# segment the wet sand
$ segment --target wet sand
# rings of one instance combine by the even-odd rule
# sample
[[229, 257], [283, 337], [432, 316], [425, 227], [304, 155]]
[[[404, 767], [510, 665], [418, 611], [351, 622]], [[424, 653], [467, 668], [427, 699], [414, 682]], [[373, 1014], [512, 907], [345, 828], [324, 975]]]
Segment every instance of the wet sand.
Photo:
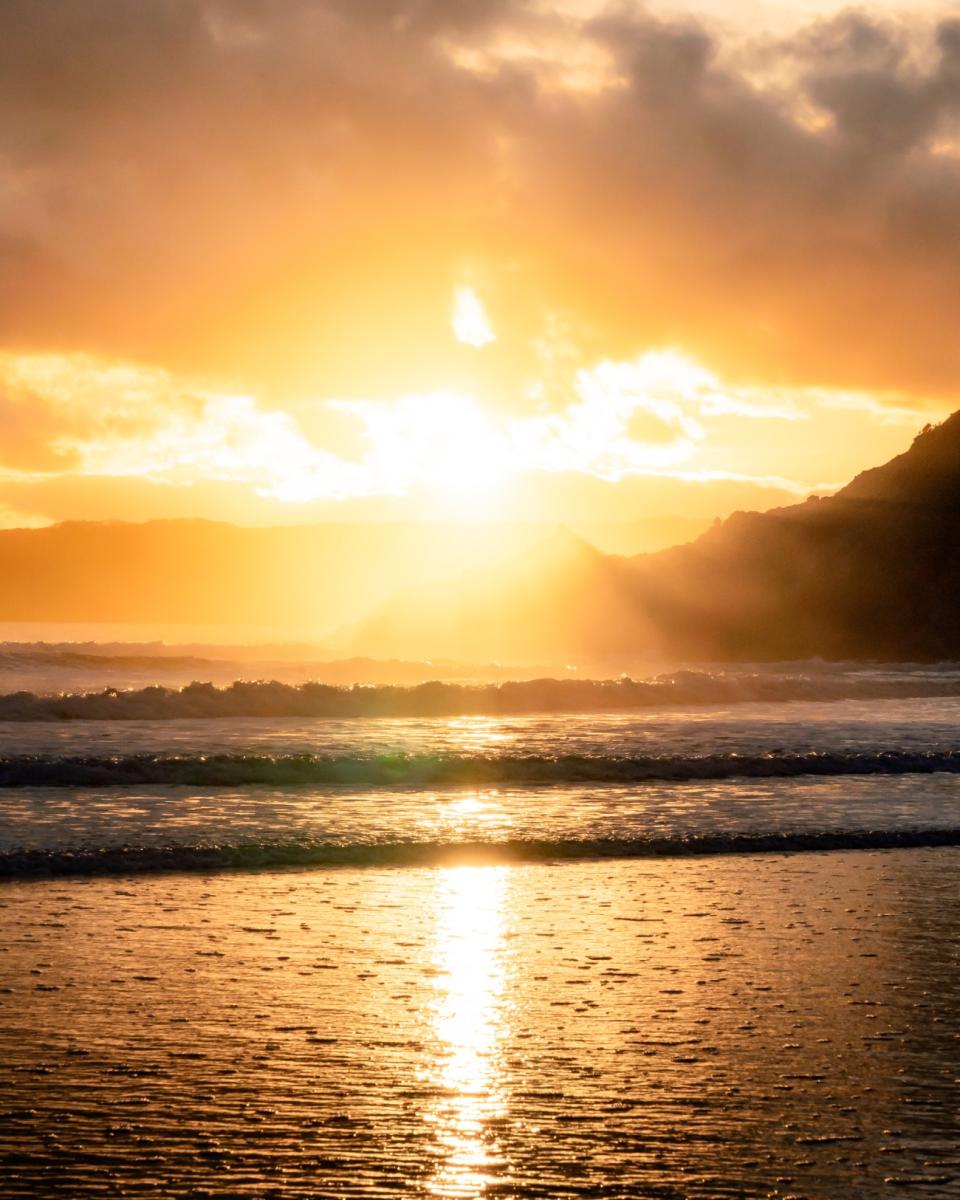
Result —
[[696, 1198], [960, 1196], [960, 922], [959, 849], [414, 869], [298, 871], [9, 883], [0, 886], [0, 1195], [26, 1197], [575, 1196]]

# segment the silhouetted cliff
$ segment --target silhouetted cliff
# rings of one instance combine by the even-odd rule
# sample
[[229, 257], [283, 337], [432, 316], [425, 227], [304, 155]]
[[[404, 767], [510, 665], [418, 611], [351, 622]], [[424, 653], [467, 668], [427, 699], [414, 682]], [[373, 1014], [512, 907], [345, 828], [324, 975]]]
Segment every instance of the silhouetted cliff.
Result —
[[606, 557], [580, 543], [542, 563], [532, 556], [504, 570], [465, 577], [457, 586], [419, 590], [396, 598], [360, 631], [354, 646], [368, 653], [523, 659], [592, 658], [779, 659], [817, 656], [892, 660], [960, 658], [960, 413], [919, 435], [910, 450], [885, 465], [863, 473], [836, 495], [765, 513], [737, 513], [688, 545], [634, 558]]

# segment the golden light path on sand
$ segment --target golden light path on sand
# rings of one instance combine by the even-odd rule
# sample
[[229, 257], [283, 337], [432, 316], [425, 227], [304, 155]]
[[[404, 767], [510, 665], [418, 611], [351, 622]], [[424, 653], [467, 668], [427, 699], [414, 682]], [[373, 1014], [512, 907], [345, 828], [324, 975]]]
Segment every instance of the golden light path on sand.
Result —
[[0, 1194], [12, 1200], [160, 1195], [170, 1199], [382, 1200], [389, 1195], [463, 1198], [685, 1200], [835, 1200], [898, 1194], [956, 1200], [960, 1169], [956, 1115], [958, 1059], [960, 853], [949, 849], [473, 866], [402, 870], [280, 871], [11, 881], [0, 889]]
[[488, 1130], [490, 1121], [505, 1114], [506, 1103], [499, 1087], [495, 1053], [506, 1035], [508, 1008], [505, 1001], [506, 974], [502, 955], [505, 913], [508, 907], [510, 868], [460, 866], [439, 870], [435, 895], [433, 964], [436, 975], [436, 993], [431, 1020], [440, 1051], [427, 1073], [438, 1090], [437, 1100], [424, 1114], [425, 1121], [434, 1126], [438, 1166], [428, 1188], [432, 1194], [443, 1197], [476, 1196], [490, 1181], [489, 1169], [493, 1158]]

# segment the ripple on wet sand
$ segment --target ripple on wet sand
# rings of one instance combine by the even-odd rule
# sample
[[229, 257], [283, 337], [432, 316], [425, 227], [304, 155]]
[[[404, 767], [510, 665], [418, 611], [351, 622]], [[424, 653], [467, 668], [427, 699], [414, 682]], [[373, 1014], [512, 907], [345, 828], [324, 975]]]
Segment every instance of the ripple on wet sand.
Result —
[[957, 1118], [960, 850], [943, 849], [714, 859], [221, 875], [15, 883], [0, 888], [0, 1194], [7, 1196], [376, 1196], [388, 1191], [440, 1196], [803, 1197], [822, 1200], [907, 1193], [953, 1200], [960, 1192]]

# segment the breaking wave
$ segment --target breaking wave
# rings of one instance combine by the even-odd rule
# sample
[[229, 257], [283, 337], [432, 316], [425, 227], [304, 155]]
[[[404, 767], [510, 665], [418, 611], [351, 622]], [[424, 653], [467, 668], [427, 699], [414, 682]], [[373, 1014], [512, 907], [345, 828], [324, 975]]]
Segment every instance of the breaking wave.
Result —
[[812, 776], [888, 775], [960, 773], [960, 750], [932, 751], [885, 750], [747, 754], [651, 755], [625, 757], [578, 755], [391, 754], [387, 755], [255, 755], [251, 754], [84, 756], [15, 755], [0, 758], [0, 788], [37, 787], [104, 787], [150, 785], [219, 787], [331, 785], [422, 787], [437, 785], [552, 784], [618, 784]]
[[236, 717], [344, 718], [353, 717], [425, 717], [471, 715], [514, 715], [538, 712], [617, 711], [682, 706], [766, 702], [898, 699], [960, 695], [960, 671], [951, 663], [939, 667], [854, 670], [828, 668], [789, 672], [759, 670], [755, 672], [683, 670], [649, 679], [580, 680], [551, 678], [481, 684], [464, 684], [435, 681], [414, 686], [342, 686], [312, 682], [297, 685], [273, 681], [239, 681], [220, 687], [208, 682], [195, 682], [179, 689], [156, 685], [130, 690], [107, 688], [95, 692], [50, 695], [23, 690], [0, 696], [0, 721], [130, 720], [217, 719]]
[[709, 834], [669, 837], [450, 842], [332, 843], [305, 840], [207, 845], [130, 846], [55, 850], [39, 849], [0, 852], [0, 879], [23, 879], [75, 875], [97, 876], [168, 872], [200, 872], [301, 867], [375, 867], [428, 866], [475, 863], [509, 863], [767, 853], [916, 848], [960, 845], [960, 827], [921, 829]]

